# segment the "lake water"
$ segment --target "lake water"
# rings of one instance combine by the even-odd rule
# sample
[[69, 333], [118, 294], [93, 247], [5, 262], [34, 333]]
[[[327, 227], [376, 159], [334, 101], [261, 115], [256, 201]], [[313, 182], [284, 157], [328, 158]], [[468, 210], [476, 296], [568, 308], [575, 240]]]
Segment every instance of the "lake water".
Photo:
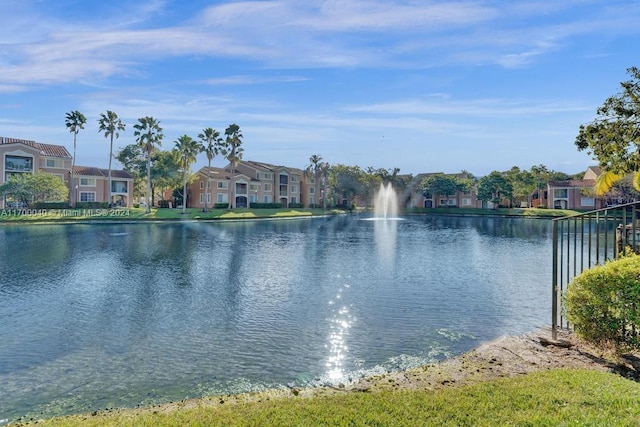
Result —
[[335, 384], [369, 374], [408, 368], [459, 354], [500, 335], [525, 333], [550, 323], [551, 225], [550, 220], [411, 216], [398, 220], [379, 221], [354, 215], [320, 218], [271, 221], [159, 223], [92, 225], [12, 226], [0, 227], [0, 421], [24, 416], [45, 417], [59, 414], [170, 401], [215, 394], [243, 392], [275, 387]]

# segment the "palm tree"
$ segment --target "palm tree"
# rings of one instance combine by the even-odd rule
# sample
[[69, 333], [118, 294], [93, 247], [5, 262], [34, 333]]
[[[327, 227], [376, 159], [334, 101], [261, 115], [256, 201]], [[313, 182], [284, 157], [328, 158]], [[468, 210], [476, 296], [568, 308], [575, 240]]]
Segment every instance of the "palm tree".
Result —
[[220, 136], [220, 132], [210, 127], [202, 130], [204, 131], [198, 135], [204, 148], [208, 160], [207, 179], [207, 186], [205, 192], [204, 205], [203, 212], [208, 212], [207, 197], [211, 189], [211, 178], [210, 173], [211, 163], [214, 157], [220, 152], [220, 148], [224, 140]]
[[230, 163], [231, 167], [231, 177], [229, 187], [229, 209], [235, 207], [235, 202], [232, 204], [232, 195], [236, 193], [232, 191], [235, 185], [235, 169], [236, 167], [242, 159], [243, 148], [241, 148], [243, 135], [242, 134], [240, 128], [237, 124], [230, 124], [225, 131], [226, 138], [220, 147], [220, 151]]
[[326, 186], [328, 179], [330, 171], [330, 166], [328, 162], [323, 162], [319, 164], [319, 171], [321, 178], [322, 192], [322, 196], [323, 210], [326, 210], [326, 203], [327, 195]]
[[305, 174], [308, 176], [310, 175], [314, 177], [314, 187], [317, 183], [321, 169], [322, 161], [322, 157], [317, 154], [313, 154], [309, 159], [310, 163], [305, 170]]
[[201, 142], [194, 140], [189, 136], [185, 134], [178, 138], [175, 142], [175, 150], [179, 153], [183, 176], [183, 194], [182, 213], [186, 214], [187, 194], [187, 184], [189, 175], [190, 167], [196, 160], [197, 155], [205, 149], [204, 145]]
[[108, 183], [109, 205], [111, 207], [112, 199], [112, 169], [113, 147], [114, 136], [119, 139], [119, 132], [125, 130], [125, 126], [119, 118], [116, 113], [108, 110], [106, 113], [101, 113], [98, 120], [99, 126], [99, 131], [104, 133], [105, 138], [110, 137], [110, 150], [108, 170]]
[[83, 114], [76, 110], [67, 113], [65, 122], [66, 126], [73, 135], [73, 152], [71, 172], [71, 198], [70, 196], [71, 203], [71, 207], [75, 207], [77, 202], [76, 197], [76, 192], [74, 188], [75, 184], [74, 182], [75, 174], [74, 167], [75, 169], [76, 149], [76, 145], [77, 135], [80, 130], [83, 129], [86, 122], [86, 118]]
[[138, 119], [138, 123], [133, 126], [135, 130], [134, 135], [137, 143], [143, 150], [145, 154], [147, 165], [146, 199], [145, 213], [150, 213], [151, 174], [151, 155], [161, 144], [163, 137], [162, 129], [160, 126], [160, 122], [152, 117], [147, 116]]

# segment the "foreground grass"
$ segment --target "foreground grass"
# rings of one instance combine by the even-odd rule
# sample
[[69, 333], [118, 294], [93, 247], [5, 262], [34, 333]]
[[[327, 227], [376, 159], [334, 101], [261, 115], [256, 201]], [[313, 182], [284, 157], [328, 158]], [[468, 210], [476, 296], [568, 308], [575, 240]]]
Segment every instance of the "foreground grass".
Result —
[[220, 404], [217, 398], [201, 399], [196, 406], [187, 409], [178, 405], [169, 411], [158, 408], [74, 416], [44, 421], [43, 425], [52, 426], [144, 425], [163, 426], [187, 425], [198, 426], [412, 426], [420, 425], [459, 426], [530, 425], [554, 426], [561, 425], [592, 425], [623, 426], [637, 425], [640, 415], [640, 384], [610, 373], [588, 370], [563, 370], [545, 371], [468, 386], [431, 391], [390, 391], [375, 393], [347, 393], [309, 398], [295, 397], [270, 399], [266, 396], [260, 401], [246, 403]]

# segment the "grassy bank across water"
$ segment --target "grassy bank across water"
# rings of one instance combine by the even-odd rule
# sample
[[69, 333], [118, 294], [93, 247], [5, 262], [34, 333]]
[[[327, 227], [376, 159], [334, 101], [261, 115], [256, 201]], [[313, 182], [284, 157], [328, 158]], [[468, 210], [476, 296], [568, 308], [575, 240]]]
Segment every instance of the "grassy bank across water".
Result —
[[136, 221], [170, 221], [193, 220], [225, 220], [296, 217], [307, 217], [328, 214], [342, 213], [343, 211], [315, 209], [213, 209], [203, 213], [202, 209], [188, 208], [185, 213], [180, 209], [161, 209], [153, 208], [150, 213], [145, 213], [144, 208], [119, 208], [117, 209], [10, 209], [0, 210], [0, 223], [68, 223], [96, 221], [104, 222], [109, 221], [119, 222]]
[[[248, 209], [242, 208], [230, 210], [226, 209], [211, 209], [207, 212], [194, 208], [188, 208], [185, 213], [180, 209], [152, 209], [150, 213], [145, 213], [143, 208], [122, 208], [118, 209], [6, 209], [0, 210], [0, 224], [59, 223], [124, 221], [135, 222], [139, 221], [226, 220], [305, 217], [325, 215], [344, 214], [348, 211], [337, 209], [326, 210], [319, 209]], [[527, 208], [529, 209], [491, 209], [451, 208], [432, 208], [426, 209], [415, 208], [406, 210], [403, 214], [414, 215], [492, 216], [509, 217], [554, 218], [576, 214], [577, 211]], [[356, 209], [353, 214], [366, 214], [370, 210], [362, 209]]]

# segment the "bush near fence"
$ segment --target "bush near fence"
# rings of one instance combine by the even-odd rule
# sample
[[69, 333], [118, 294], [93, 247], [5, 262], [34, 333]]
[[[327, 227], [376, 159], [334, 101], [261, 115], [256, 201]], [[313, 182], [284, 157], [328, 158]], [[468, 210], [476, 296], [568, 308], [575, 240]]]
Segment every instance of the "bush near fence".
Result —
[[567, 318], [572, 325], [577, 335], [596, 344], [610, 344], [619, 349], [640, 349], [640, 255], [628, 255], [623, 257], [592, 268], [585, 271], [571, 281], [565, 295]]

